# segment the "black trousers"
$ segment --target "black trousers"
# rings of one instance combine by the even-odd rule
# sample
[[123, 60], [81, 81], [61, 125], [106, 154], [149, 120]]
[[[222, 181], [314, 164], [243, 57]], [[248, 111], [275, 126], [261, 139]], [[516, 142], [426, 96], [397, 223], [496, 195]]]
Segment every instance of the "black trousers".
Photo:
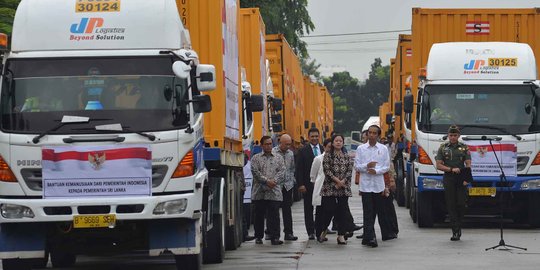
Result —
[[467, 192], [467, 187], [463, 185], [463, 181], [455, 174], [445, 173], [443, 177], [444, 192], [445, 196], [445, 200], [449, 216], [450, 222], [452, 229], [461, 229], [462, 223], [466, 208]]
[[389, 226], [383, 210], [384, 205], [383, 196], [379, 193], [371, 193], [362, 192], [363, 218], [364, 227], [363, 230], [364, 231], [363, 242], [365, 242], [376, 239], [376, 236], [374, 228], [375, 220], [378, 215], [378, 220], [381, 231], [382, 236], [385, 237], [390, 235]]
[[305, 185], [306, 191], [303, 195], [304, 213], [304, 219], [306, 231], [308, 235], [316, 233], [315, 232], [315, 227], [313, 210], [312, 199], [314, 184], [310, 182], [306, 182]]
[[[327, 228], [333, 218], [337, 220], [338, 224], [348, 224], [349, 221], [348, 216], [348, 197], [323, 196], [321, 205], [322, 209], [322, 214], [323, 218], [317, 229], [317, 233], [319, 236], [321, 232]], [[348, 231], [348, 226], [338, 226], [338, 235], [345, 235]]]
[[264, 233], [265, 217], [267, 217], [267, 225], [268, 233], [272, 239], [280, 239], [280, 225], [279, 208], [281, 203], [280, 201], [262, 200], [253, 200], [255, 215], [254, 230], [255, 228], [255, 238], [264, 238]]
[[286, 234], [293, 234], [293, 224], [291, 207], [293, 202], [293, 189], [292, 189], [288, 191], [284, 188], [282, 188], [283, 200], [281, 203], [281, 207], [283, 220], [284, 232]]
[[[392, 192], [388, 197], [383, 197], [382, 202], [383, 200], [382, 214], [378, 217], [379, 219], [383, 218], [387, 220], [383, 223], [389, 226], [388, 231], [388, 233], [397, 235], [399, 232], [397, 217], [397, 215], [395, 209], [394, 202], [393, 204], [394, 196]], [[383, 237], [387, 236], [389, 235], [383, 235]]]
[[315, 232], [316, 236], [320, 236], [320, 235], [322, 231], [320, 228], [323, 228], [322, 222], [323, 220], [323, 212], [322, 205], [320, 205], [315, 207], [315, 218], [314, 222], [315, 226]]
[[249, 227], [250, 229], [252, 222], [251, 217], [251, 203], [243, 203], [243, 227], [243, 235], [244, 237], [248, 236], [249, 232]]

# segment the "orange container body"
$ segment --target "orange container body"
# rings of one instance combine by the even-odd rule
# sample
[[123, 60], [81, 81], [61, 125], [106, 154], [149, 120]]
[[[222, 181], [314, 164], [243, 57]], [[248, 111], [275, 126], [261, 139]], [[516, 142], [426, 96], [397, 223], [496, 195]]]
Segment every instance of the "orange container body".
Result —
[[283, 119], [282, 123], [283, 127], [282, 134], [287, 132], [292, 138], [295, 146], [300, 146], [304, 120], [304, 81], [299, 59], [295, 54], [283, 35], [266, 35], [266, 54], [270, 64], [270, 69], [274, 90], [274, 97], [283, 99], [283, 108], [281, 112]]
[[394, 130], [394, 140], [395, 142], [399, 141], [401, 135], [406, 136], [403, 134], [404, 128], [403, 118], [404, 114], [403, 110], [400, 117], [396, 115], [393, 104], [397, 101], [402, 101], [406, 93], [407, 89], [411, 89], [411, 81], [412, 77], [411, 73], [413, 59], [412, 40], [412, 35], [407, 35], [401, 34], [399, 37], [398, 46], [396, 52], [395, 62], [394, 83], [395, 90], [392, 97], [393, 103], [391, 103], [391, 109], [395, 116]]
[[240, 11], [240, 24], [239, 47], [240, 66], [245, 68], [246, 72], [246, 79], [251, 85], [252, 94], [262, 95], [264, 98], [264, 106], [265, 108], [263, 112], [253, 112], [254, 136], [254, 140], [257, 141], [264, 135], [268, 135], [269, 131], [268, 124], [267, 101], [267, 77], [266, 72], [265, 35], [265, 26], [258, 8], [242, 8]]
[[325, 138], [329, 138], [332, 131], [333, 133], [334, 129], [334, 123], [333, 118], [334, 120], [333, 114], [334, 110], [333, 109], [333, 99], [330, 93], [327, 88], [323, 86], [322, 89], [325, 95], [325, 103], [324, 108], [326, 112], [325, 113], [325, 117], [326, 115], [324, 126], [324, 130], [326, 134]]
[[318, 100], [317, 89], [317, 84], [313, 82], [309, 76], [304, 76], [304, 86], [305, 90], [304, 97], [304, 116], [303, 131], [302, 135], [304, 139], [308, 139], [308, 133], [309, 129], [313, 126], [317, 127]]
[[[413, 8], [412, 13], [412, 51], [413, 55], [412, 74], [412, 90], [417, 88], [419, 81], [418, 77], [420, 69], [426, 66], [430, 49], [434, 43], [449, 42], [481, 42], [492, 41], [528, 43], [538, 58], [540, 54], [540, 8], [516, 9], [435, 9]], [[412, 91], [415, 101], [417, 92]], [[415, 131], [414, 120], [411, 130]], [[416, 111], [412, 117], [416, 118]], [[540, 61], [536, 61], [539, 66]], [[538, 67], [536, 71], [540, 72]]]
[[216, 69], [216, 89], [208, 93], [212, 101], [212, 111], [204, 115], [204, 139], [211, 146], [234, 152], [242, 152], [241, 133], [241, 95], [238, 48], [239, 21], [239, 0], [177, 0], [178, 10], [185, 27], [190, 31], [192, 46], [198, 54], [201, 63], [214, 65]]

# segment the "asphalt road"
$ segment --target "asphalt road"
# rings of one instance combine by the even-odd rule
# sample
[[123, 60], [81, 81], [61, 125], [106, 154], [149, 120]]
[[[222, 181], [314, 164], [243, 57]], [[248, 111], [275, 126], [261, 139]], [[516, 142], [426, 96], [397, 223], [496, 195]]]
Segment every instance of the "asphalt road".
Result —
[[[235, 270], [260, 269], [268, 270], [275, 269], [319, 269], [323, 270], [336, 269], [435, 269], [439, 270], [450, 269], [506, 269], [510, 270], [531, 269], [539, 269], [540, 255], [540, 230], [523, 227], [504, 229], [504, 239], [507, 244], [528, 248], [526, 251], [515, 249], [498, 249], [485, 251], [486, 248], [498, 245], [500, 238], [500, 232], [496, 223], [469, 223], [463, 231], [462, 241], [450, 242], [451, 231], [444, 224], [428, 229], [419, 229], [410, 219], [407, 208], [397, 207], [400, 230], [398, 239], [382, 242], [376, 225], [379, 247], [375, 248], [362, 246], [360, 240], [353, 237], [346, 246], [337, 245], [335, 235], [329, 235], [329, 241], [321, 244], [308, 238], [304, 228], [302, 202], [296, 202], [293, 206], [293, 214], [295, 234], [300, 238], [296, 241], [286, 241], [282, 246], [271, 246], [268, 240], [262, 245], [256, 245], [253, 241], [245, 243], [235, 251], [227, 251], [224, 264], [204, 265], [203, 269]], [[78, 257], [77, 264], [73, 267], [64, 269], [107, 270], [119, 269], [140, 270], [175, 270], [173, 257], [169, 256], [150, 258], [143, 254], [129, 254], [131, 255], [108, 257]], [[349, 202], [356, 223], [362, 223], [361, 199], [356, 195]]]

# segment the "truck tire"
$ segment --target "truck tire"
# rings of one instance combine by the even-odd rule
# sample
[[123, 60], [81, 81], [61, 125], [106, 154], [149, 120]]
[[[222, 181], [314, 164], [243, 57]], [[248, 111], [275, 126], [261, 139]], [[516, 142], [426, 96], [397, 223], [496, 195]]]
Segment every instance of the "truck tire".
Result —
[[537, 192], [531, 192], [529, 195], [529, 199], [528, 222], [531, 227], [536, 228], [540, 228], [540, 194]]
[[191, 254], [187, 255], [174, 255], [175, 259], [176, 267], [177, 270], [198, 270], [202, 269], [202, 254]]
[[76, 256], [75, 254], [64, 251], [58, 250], [54, 250], [50, 252], [50, 259], [53, 267], [56, 268], [60, 268], [73, 266], [76, 262]]
[[395, 163], [396, 179], [396, 199], [397, 205], [401, 207], [405, 206], [405, 191], [403, 167], [403, 162], [401, 159], [397, 159]]
[[416, 203], [415, 201], [417, 211], [416, 216], [417, 214], [417, 223], [419, 228], [433, 227], [433, 219], [432, 196], [432, 192], [416, 192]]
[[31, 270], [32, 268], [32, 264], [31, 259], [2, 259], [2, 269], [5, 270]]
[[410, 192], [410, 197], [409, 202], [410, 200], [409, 213], [411, 218], [414, 223], [417, 223], [417, 192], [413, 190], [413, 191]]
[[411, 192], [412, 188], [411, 182], [412, 178], [412, 175], [408, 172], [406, 171], [406, 178], [404, 179], [404, 183], [405, 187], [404, 190], [405, 190], [404, 194], [405, 202], [405, 207], [407, 208], [411, 208], [411, 204], [413, 193]]
[[212, 264], [215, 263], [222, 263], [224, 258], [225, 251], [224, 240], [224, 218], [222, 214], [214, 214], [213, 228], [207, 234], [203, 256], [203, 263], [207, 264], [208, 263]]
[[33, 268], [38, 269], [42, 269], [47, 268], [47, 266], [49, 259], [49, 252], [47, 251], [46, 250], [45, 255], [43, 258], [36, 258], [30, 259], [32, 267]]

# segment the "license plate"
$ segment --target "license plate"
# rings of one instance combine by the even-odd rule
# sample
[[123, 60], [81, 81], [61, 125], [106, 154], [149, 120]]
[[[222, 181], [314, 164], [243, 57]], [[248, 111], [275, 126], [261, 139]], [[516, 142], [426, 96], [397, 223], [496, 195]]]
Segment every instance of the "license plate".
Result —
[[473, 188], [469, 188], [469, 195], [472, 196], [495, 196], [496, 192], [496, 188], [494, 187], [471, 187]]
[[73, 223], [74, 228], [95, 228], [110, 227], [114, 227], [116, 222], [116, 215], [112, 214], [108, 214], [106, 215], [82, 215], [74, 216]]

